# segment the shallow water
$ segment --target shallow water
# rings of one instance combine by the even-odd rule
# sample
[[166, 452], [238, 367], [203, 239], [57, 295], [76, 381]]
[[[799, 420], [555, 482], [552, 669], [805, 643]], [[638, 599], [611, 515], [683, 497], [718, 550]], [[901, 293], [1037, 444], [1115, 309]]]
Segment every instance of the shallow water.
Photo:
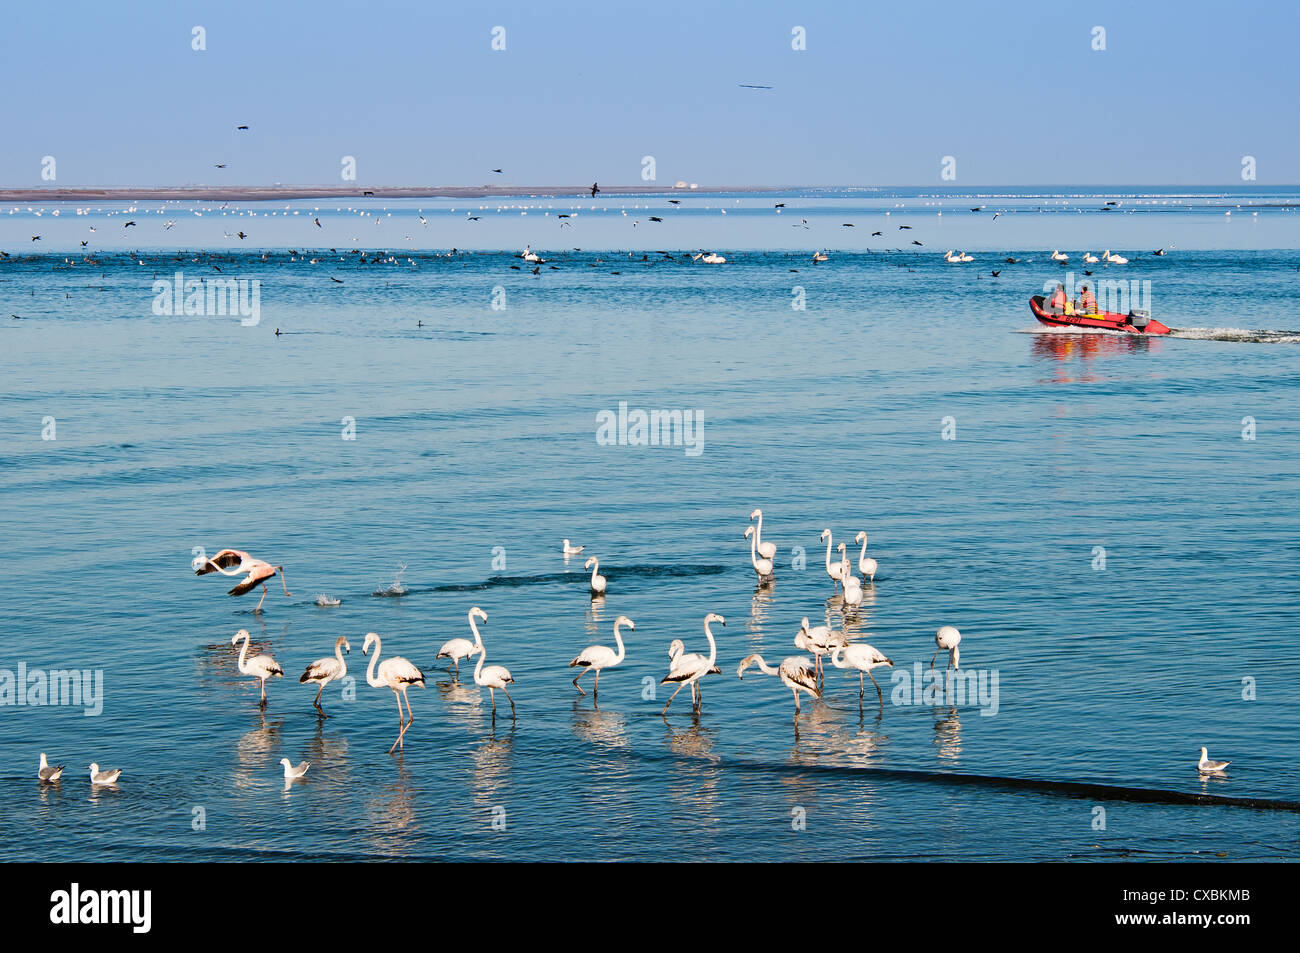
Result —
[[[359, 265], [348, 244], [316, 266], [281, 253], [196, 252], [38, 256], [6, 239], [0, 278], [4, 428], [0, 493], [9, 558], [0, 585], [9, 631], [0, 667], [103, 669], [103, 713], [89, 718], [74, 706], [0, 706], [0, 858], [187, 859], [243, 857], [660, 858], [681, 856], [680, 829], [692, 830], [689, 855], [717, 859], [836, 858], [1089, 859], [1294, 858], [1297, 840], [1295, 640], [1300, 355], [1291, 310], [1299, 261], [1290, 239], [1261, 247], [1148, 254], [1103, 273], [1151, 281], [1153, 314], [1181, 331], [1169, 340], [1033, 332], [1026, 299], [1064, 272], [1041, 245], [995, 246], [969, 266], [948, 266], [937, 255], [836, 250], [827, 264], [734, 242], [722, 267], [651, 252], [551, 252], [537, 277], [508, 254], [480, 251], [448, 257], [392, 250], [396, 262]], [[774, 664], [790, 653], [801, 615], [841, 623], [817, 535], [827, 526], [846, 543], [864, 528], [881, 569], [849, 631], [890, 655], [900, 673], [929, 665], [939, 624], [962, 629], [962, 667], [998, 680], [997, 706], [901, 703], [882, 667], [883, 711], [840, 671], [827, 669], [827, 698], [794, 721], [791, 694], [772, 677], [734, 674], [741, 657], [759, 650]], [[261, 321], [153, 314], [153, 278], [208, 275], [261, 279]], [[596, 414], [628, 406], [702, 414], [702, 449], [600, 445]], [[469, 607], [484, 607], [488, 661], [513, 671], [517, 721], [501, 696], [494, 728], [485, 691], [433, 664], [440, 643], [465, 634]], [[392, 692], [364, 684], [362, 641], [371, 630], [428, 675], [401, 757], [385, 753], [397, 734]], [[225, 578], [192, 575], [192, 549], [232, 546], [284, 565], [291, 592], [228, 598]], [[710, 610], [726, 616], [698, 720], [683, 693], [660, 718], [667, 643], [707, 653], [701, 622]], [[625, 664], [604, 673], [599, 709], [573, 691], [568, 660], [589, 643], [609, 643], [619, 614], [635, 619]], [[321, 723], [297, 674], [348, 636], [356, 700], [330, 685]], [[255, 681], [238, 674], [230, 638], [241, 627], [285, 667], [260, 715]], [[765, 509], [764, 538], [779, 544], [775, 585], [757, 591], [743, 532], [753, 506]], [[563, 536], [599, 555], [610, 592], [593, 604], [580, 562], [559, 557]], [[127, 769], [118, 787], [91, 792], [83, 769], [91, 761]], [[41, 789], [34, 770], [40, 750], [70, 769], [58, 787]], [[1197, 778], [1199, 746], [1234, 762], [1222, 778]], [[278, 758], [312, 761], [307, 779], [284, 789]], [[1161, 214], [1129, 218], [1139, 248]], [[1256, 800], [1255, 808], [1194, 802], [1199, 794]], [[1055, 229], [1075, 257], [1074, 220], [1055, 215]], [[1289, 212], [1274, 212], [1263, 231], [1288, 234]], [[403, 595], [383, 594], [404, 564]]]

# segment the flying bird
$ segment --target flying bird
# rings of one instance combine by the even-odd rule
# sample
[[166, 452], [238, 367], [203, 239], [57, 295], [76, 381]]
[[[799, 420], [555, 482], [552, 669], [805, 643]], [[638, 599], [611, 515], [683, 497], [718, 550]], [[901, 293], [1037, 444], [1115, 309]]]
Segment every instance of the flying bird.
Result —
[[207, 559], [199, 557], [194, 560], [192, 566], [197, 576], [217, 572], [226, 576], [234, 576], [245, 575], [244, 579], [227, 593], [233, 596], [241, 596], [260, 583], [265, 591], [254, 612], [259, 612], [268, 590], [265, 581], [279, 573], [286, 596], [290, 596], [281, 566], [274, 566], [262, 560], [251, 557], [248, 553], [233, 549], [223, 549], [214, 556]]
[[597, 182], [593, 182], [590, 191], [592, 197], [594, 198], [596, 194], [600, 191]]
[[136, 226], [136, 222], [133, 220], [129, 221], [123, 224], [124, 229], [131, 227]]
[[491, 170], [494, 173], [500, 174], [503, 170], [501, 168], [498, 168]]
[[760, 89], [772, 89], [775, 87], [768, 85], [744, 84], [738, 84], [739, 88]]
[[245, 124], [243, 125], [239, 125], [237, 126], [237, 130], [248, 130], [249, 126]]

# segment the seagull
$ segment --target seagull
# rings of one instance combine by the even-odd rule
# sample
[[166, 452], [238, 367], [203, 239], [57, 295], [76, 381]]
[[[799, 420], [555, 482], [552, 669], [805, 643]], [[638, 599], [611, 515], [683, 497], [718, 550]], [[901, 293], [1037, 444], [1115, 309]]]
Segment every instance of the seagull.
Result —
[[1201, 749], [1200, 759], [1198, 763], [1198, 771], [1202, 774], [1210, 774], [1222, 772], [1231, 762], [1227, 761], [1219, 761], [1209, 760], [1207, 756], [1207, 748], [1203, 746]]
[[921, 242], [917, 240], [912, 240], [911, 244], [918, 246], [924, 247], [922, 242]]
[[625, 660], [625, 648], [620, 631], [620, 626], [625, 626], [635, 631], [635, 623], [626, 616], [621, 615], [615, 620], [613, 628], [617, 652], [604, 645], [589, 646], [569, 663], [569, 667], [582, 666], [582, 671], [571, 681], [581, 694], [586, 694], [578, 683], [587, 670], [595, 671], [595, 683], [593, 689], [593, 698], [598, 697], [599, 674], [603, 668], [616, 666]]
[[122, 769], [118, 768], [114, 769], [109, 769], [101, 771], [98, 764], [94, 763], [89, 765], [90, 778], [92, 786], [98, 786], [115, 785], [122, 773]]
[[471, 658], [479, 652], [478, 644], [481, 640], [478, 634], [475, 618], [480, 617], [486, 621], [487, 615], [483, 610], [475, 605], [468, 614], [470, 628], [475, 633], [475, 640], [471, 640], [461, 637], [450, 639], [441, 646], [435, 658], [447, 658], [452, 661], [457, 679], [460, 660]]
[[566, 558], [575, 555], [580, 554], [585, 548], [585, 546], [572, 546], [569, 539], [563, 539], [562, 548], [563, 554]]
[[670, 199], [668, 200], [669, 204], [678, 205], [680, 204], [680, 200], [674, 199]]
[[52, 766], [48, 764], [45, 752], [40, 753], [40, 764], [38, 770], [38, 777], [41, 781], [51, 783], [59, 781], [64, 770], [64, 765]]
[[294, 766], [287, 757], [280, 759], [280, 763], [284, 768], [284, 775], [286, 783], [295, 780], [302, 779], [307, 772], [310, 766], [310, 762], [304, 761]]
[[227, 167], [226, 164], [222, 163], [220, 164], [215, 164], [215, 168], [219, 169], [223, 169]]
[[233, 596], [241, 596], [260, 583], [264, 590], [263, 595], [254, 611], [259, 613], [268, 590], [265, 581], [279, 572], [286, 597], [292, 595], [287, 589], [282, 566], [273, 566], [265, 561], [254, 558], [245, 552], [233, 549], [223, 549], [209, 559], [198, 557], [191, 563], [197, 576], [215, 572], [228, 576], [246, 575], [244, 579], [227, 593]]
[[350, 644], [346, 638], [341, 636], [336, 639], [335, 656], [322, 658], [310, 664], [300, 677], [300, 683], [314, 682], [318, 684], [318, 693], [313, 704], [322, 717], [327, 717], [320, 703], [323, 688], [331, 681], [344, 678], [347, 671], [346, 663], [342, 656], [344, 651], [350, 652]]
[[242, 240], [246, 239], [247, 235], [244, 232], [240, 231], [236, 233], [238, 238]]
[[875, 231], [870, 234], [874, 237], [881, 236], [884, 234], [880, 231]]
[[129, 221], [123, 224], [124, 229], [131, 227], [136, 226], [136, 222], [133, 220]]
[[913, 227], [909, 225], [901, 225], [897, 227], [900, 230], [911, 230]]

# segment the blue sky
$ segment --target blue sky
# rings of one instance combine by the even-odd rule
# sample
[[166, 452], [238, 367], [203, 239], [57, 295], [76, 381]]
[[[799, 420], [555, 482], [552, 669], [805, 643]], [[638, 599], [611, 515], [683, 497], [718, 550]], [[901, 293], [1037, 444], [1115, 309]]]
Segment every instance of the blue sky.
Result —
[[[654, 155], [660, 184], [682, 179], [708, 185], [939, 184], [942, 156], [956, 157], [956, 184], [1240, 184], [1242, 156], [1255, 156], [1259, 184], [1300, 183], [1299, 67], [1293, 46], [1300, 35], [1300, 4], [948, 2], [655, 3], [581, 2], [456, 4], [322, 1], [314, 3], [175, 3], [14, 5], [6, 9], [0, 51], [11, 79], [4, 110], [0, 186], [41, 186], [341, 183], [341, 157], [356, 156], [358, 184], [639, 184], [642, 156]], [[55, 184], [39, 177], [46, 154], [57, 159]], [[791, 28], [806, 28], [807, 50], [791, 50]], [[506, 51], [491, 50], [491, 29], [505, 26]], [[195, 24], [206, 28], [206, 51], [190, 49]], [[1106, 29], [1106, 50], [1091, 49], [1093, 26]], [[772, 85], [772, 90], [740, 89], [739, 83]]]

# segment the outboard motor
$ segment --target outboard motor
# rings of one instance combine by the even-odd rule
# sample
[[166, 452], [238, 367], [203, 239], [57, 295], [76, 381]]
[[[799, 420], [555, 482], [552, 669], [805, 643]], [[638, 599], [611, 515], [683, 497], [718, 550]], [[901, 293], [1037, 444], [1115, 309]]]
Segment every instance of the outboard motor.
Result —
[[1135, 308], [1130, 310], [1128, 317], [1129, 323], [1136, 329], [1143, 332], [1151, 321], [1149, 309], [1141, 309]]

